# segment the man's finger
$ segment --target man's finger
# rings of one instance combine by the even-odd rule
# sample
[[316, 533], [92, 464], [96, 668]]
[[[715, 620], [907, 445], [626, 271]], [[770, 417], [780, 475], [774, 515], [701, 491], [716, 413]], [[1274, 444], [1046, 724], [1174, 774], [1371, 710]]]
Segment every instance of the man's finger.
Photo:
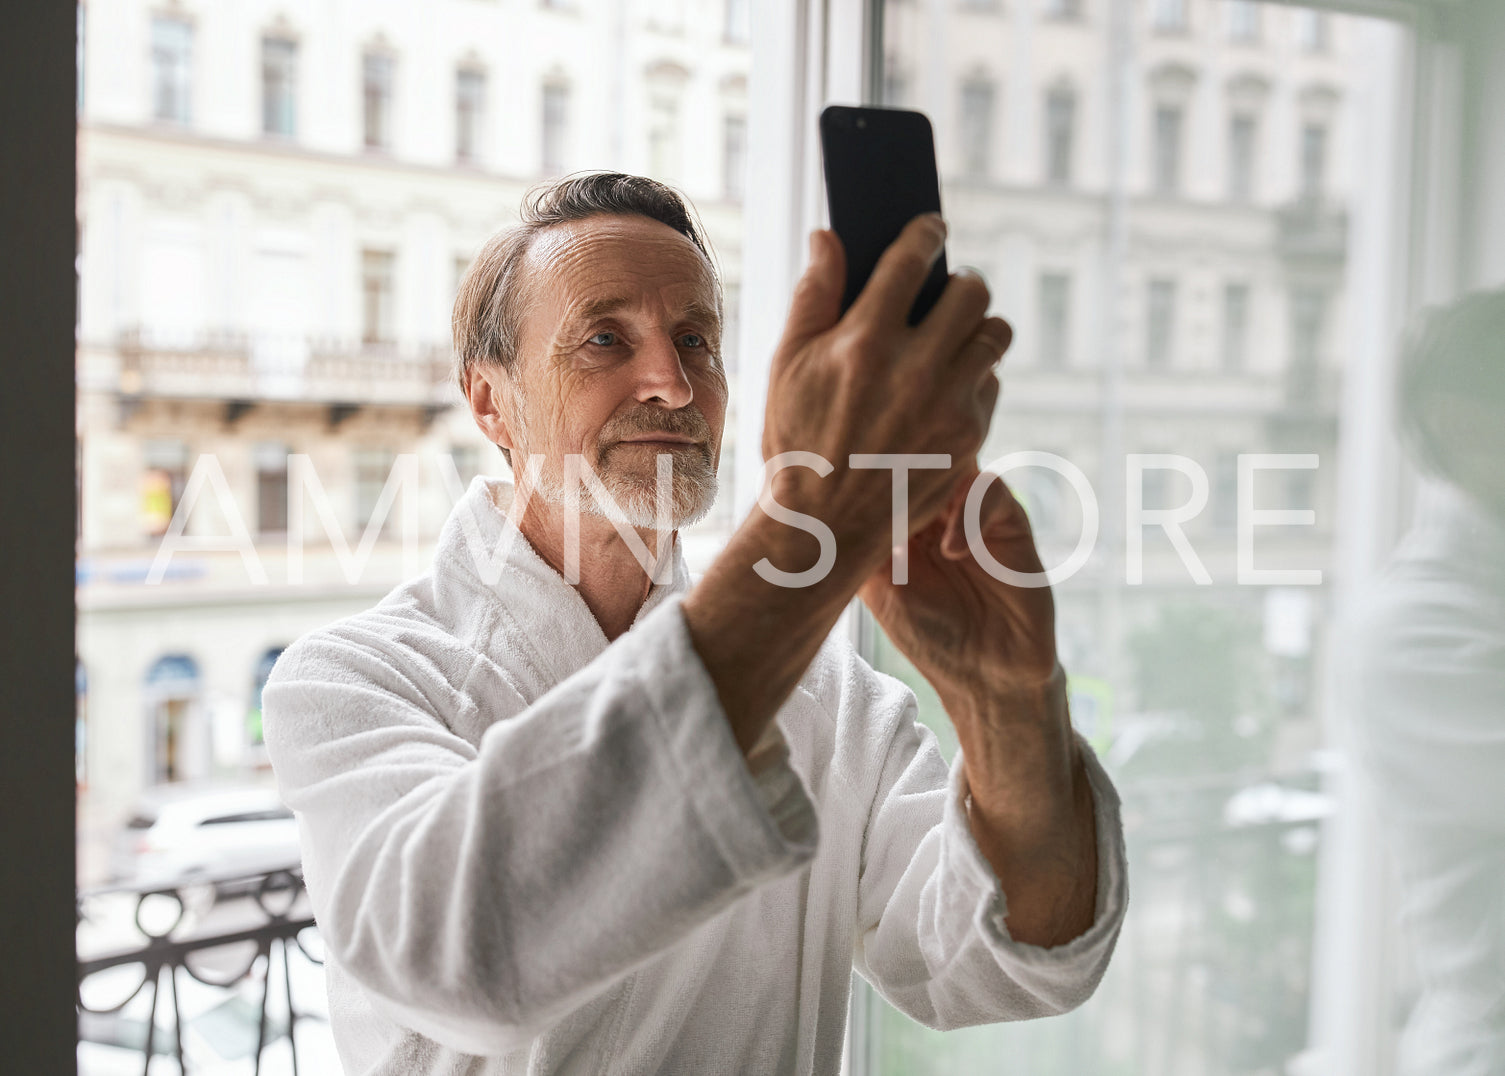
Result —
[[847, 315], [880, 327], [897, 328], [906, 324], [908, 314], [931, 268], [943, 249], [946, 235], [946, 223], [936, 214], [924, 214], [909, 222], [897, 238], [882, 254], [872, 275]]
[[974, 271], [964, 268], [952, 275], [939, 299], [917, 328], [918, 336], [929, 343], [929, 351], [944, 360], [967, 348], [983, 321], [991, 299], [990, 293], [981, 276]]
[[958, 366], [979, 371], [990, 369], [999, 362], [1012, 342], [1012, 327], [1003, 319], [995, 316], [984, 319], [967, 341], [955, 354]]
[[795, 288], [780, 347], [780, 352], [788, 345], [797, 345], [831, 328], [840, 318], [840, 305], [845, 282], [845, 255], [841, 242], [833, 231], [817, 230], [810, 235], [810, 262]]

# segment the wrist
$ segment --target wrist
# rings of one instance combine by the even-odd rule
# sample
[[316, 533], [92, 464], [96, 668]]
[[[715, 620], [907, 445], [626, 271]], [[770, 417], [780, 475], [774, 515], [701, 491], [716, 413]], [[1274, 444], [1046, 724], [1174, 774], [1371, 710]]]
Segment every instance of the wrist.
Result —
[[953, 721], [987, 728], [1033, 720], [1069, 720], [1067, 700], [1067, 677], [1064, 669], [1057, 660], [1046, 674], [1015, 671], [991, 675], [981, 674], [965, 682], [933, 684], [946, 711]]

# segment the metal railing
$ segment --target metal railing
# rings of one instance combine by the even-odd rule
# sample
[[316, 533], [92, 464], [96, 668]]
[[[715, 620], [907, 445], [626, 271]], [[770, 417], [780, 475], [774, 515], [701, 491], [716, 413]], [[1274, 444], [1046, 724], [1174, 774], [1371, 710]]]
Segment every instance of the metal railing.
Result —
[[[182, 1072], [189, 1071], [184, 1055], [184, 1019], [178, 996], [180, 972], [210, 987], [230, 990], [252, 978], [258, 962], [264, 962], [254, 1058], [256, 1073], [260, 1074], [263, 1051], [275, 1040], [268, 1017], [273, 975], [273, 948], [280, 948], [287, 1015], [283, 1033], [289, 1040], [294, 1076], [298, 1073], [295, 1023], [310, 1016], [299, 1012], [293, 1001], [292, 955], [295, 951], [314, 965], [323, 965], [322, 957], [309, 949], [317, 927], [306, 900], [300, 866], [281, 869], [101, 887], [78, 892], [77, 913], [80, 932], [77, 972], [80, 1040], [141, 1050], [144, 1073], [149, 1073], [154, 1055], [172, 1052]], [[92, 943], [85, 937], [88, 925], [109, 917], [108, 907], [135, 900], [132, 921], [139, 938], [125, 944], [118, 942]], [[111, 970], [140, 966], [140, 979], [129, 992], [118, 990], [111, 1004], [85, 1004], [88, 981]], [[142, 1040], [122, 1035], [113, 1020], [145, 990], [151, 997]], [[171, 1035], [159, 1042], [157, 1022], [164, 970], [167, 975]], [[210, 974], [205, 956], [230, 957], [228, 973]], [[250, 953], [249, 958], [234, 959], [237, 948]]]

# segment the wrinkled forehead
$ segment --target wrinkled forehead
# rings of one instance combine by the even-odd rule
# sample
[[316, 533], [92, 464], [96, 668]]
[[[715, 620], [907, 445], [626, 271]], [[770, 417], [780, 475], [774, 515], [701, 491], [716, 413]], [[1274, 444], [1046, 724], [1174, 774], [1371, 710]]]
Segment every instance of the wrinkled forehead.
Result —
[[696, 304], [720, 310], [719, 293], [715, 272], [705, 254], [687, 237], [662, 222], [635, 215], [602, 215], [546, 227], [534, 237], [527, 254], [528, 279], [532, 282], [534, 310], [543, 304], [562, 312], [565, 307], [606, 297], [631, 297], [637, 293], [678, 304]]

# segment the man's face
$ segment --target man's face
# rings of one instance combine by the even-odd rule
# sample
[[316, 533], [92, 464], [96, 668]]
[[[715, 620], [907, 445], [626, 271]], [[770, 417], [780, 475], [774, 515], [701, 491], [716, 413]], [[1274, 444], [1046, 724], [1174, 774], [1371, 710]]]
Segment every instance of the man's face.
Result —
[[[517, 367], [512, 371], [511, 446], [514, 469], [522, 480], [531, 454], [547, 456], [533, 492], [552, 504], [574, 504], [565, 482], [564, 456], [580, 454], [616, 503], [621, 521], [650, 528], [656, 523], [658, 456], [667, 454], [673, 462], [673, 526], [681, 527], [703, 516], [713, 505], [727, 390], [720, 354], [720, 326], [712, 268], [691, 242], [667, 225], [639, 216], [602, 216], [549, 228], [536, 237], [527, 256], [528, 286]], [[580, 509], [610, 518], [614, 513], [583, 488]]]

